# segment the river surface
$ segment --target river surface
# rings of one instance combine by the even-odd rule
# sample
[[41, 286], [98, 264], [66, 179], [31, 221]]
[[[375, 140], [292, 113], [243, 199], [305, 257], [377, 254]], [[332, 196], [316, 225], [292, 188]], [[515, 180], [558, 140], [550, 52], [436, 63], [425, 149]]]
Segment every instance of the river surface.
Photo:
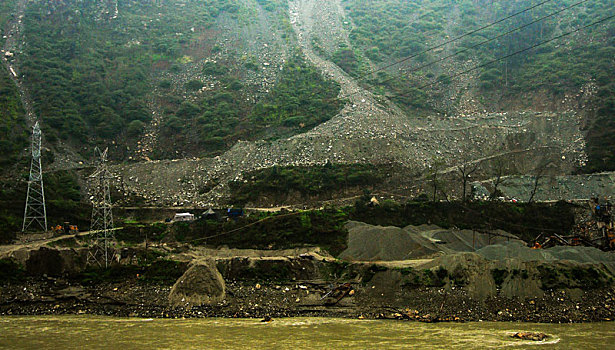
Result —
[[[450, 349], [500, 348], [529, 349], [615, 349], [615, 323], [566, 324], [495, 323], [491, 322], [430, 324], [402, 321], [358, 320], [323, 318], [297, 318], [277, 319], [269, 323], [263, 323], [253, 319], [155, 319], [117, 318], [89, 316], [18, 316], [14, 317], [0, 317], [0, 348], [5, 349], [141, 349], [251, 349], [255, 348], [276, 349], [398, 349], [406, 348], [433, 349], [443, 348]], [[552, 335], [548, 341], [539, 342], [512, 340], [509, 335], [519, 331], [538, 331]]]

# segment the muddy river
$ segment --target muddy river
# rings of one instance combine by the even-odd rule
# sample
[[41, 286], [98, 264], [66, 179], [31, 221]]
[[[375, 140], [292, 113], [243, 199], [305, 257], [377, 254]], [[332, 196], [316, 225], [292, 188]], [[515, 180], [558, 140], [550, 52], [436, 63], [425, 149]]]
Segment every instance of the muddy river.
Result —
[[[322, 318], [299, 318], [277, 319], [269, 323], [264, 323], [251, 319], [129, 319], [86, 316], [19, 316], [15, 317], [0, 317], [0, 348], [5, 349], [148, 349], [248, 349], [252, 348], [283, 349], [364, 349], [436, 348], [457, 349], [489, 348], [498, 349], [509, 347], [519, 349], [555, 348], [560, 349], [600, 349], [615, 348], [615, 323], [564, 324], [494, 323], [490, 322], [429, 324], [401, 321], [358, 320]], [[547, 333], [551, 336], [548, 340], [540, 342], [523, 341], [511, 339], [510, 334], [520, 331], [535, 331]]]

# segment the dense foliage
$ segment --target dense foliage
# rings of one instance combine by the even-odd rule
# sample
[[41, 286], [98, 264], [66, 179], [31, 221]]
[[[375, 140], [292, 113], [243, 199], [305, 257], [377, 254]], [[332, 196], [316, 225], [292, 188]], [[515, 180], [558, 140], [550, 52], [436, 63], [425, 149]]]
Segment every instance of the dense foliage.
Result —
[[[450, 1], [444, 0], [424, 0], [412, 2], [400, 0], [343, 0], [344, 5], [353, 24], [350, 40], [361, 54], [380, 66], [402, 58], [413, 57], [403, 65], [410, 74], [401, 75], [396, 71], [382, 72], [368, 80], [380, 93], [392, 95], [394, 101], [412, 110], [430, 109], [443, 112], [441, 102], [453, 75], [470, 67], [484, 64], [607, 17], [612, 13], [612, 2], [608, 0], [590, 1], [544, 20], [529, 24], [578, 1], [570, 0], [546, 3], [522, 14], [470, 35], [454, 43], [426, 52], [430, 48], [539, 3], [528, 0], [509, 1], [475, 0]], [[483, 103], [494, 108], [506, 108], [506, 102], [530, 108], [538, 100], [552, 100], [554, 105], [566, 96], [584, 94], [594, 86], [600, 91], [587, 104], [597, 106], [597, 113], [589, 113], [589, 162], [588, 171], [615, 170], [615, 158], [607, 150], [615, 147], [615, 138], [609, 136], [615, 132], [613, 117], [613, 95], [615, 39], [615, 26], [611, 20], [539, 47], [480, 68], [475, 73], [478, 98]], [[527, 24], [523, 29], [478, 46], [481, 42]], [[464, 51], [450, 59], [413, 71], [418, 67], [435, 62], [439, 58]]]
[[290, 129], [308, 129], [329, 119], [335, 115], [341, 107], [339, 101], [335, 99], [339, 91], [339, 85], [331, 81], [326, 81], [316, 69], [306, 63], [304, 58], [296, 53], [289, 61], [284, 69], [283, 73], [271, 94], [263, 101], [257, 104], [249, 119], [251, 124], [260, 129], [265, 125], [283, 126]]
[[391, 202], [386, 202], [379, 206], [367, 207], [364, 201], [357, 203], [349, 216], [350, 219], [377, 225], [391, 225], [401, 227], [409, 225], [434, 224], [444, 228], [452, 228], [485, 230], [500, 229], [516, 235], [527, 242], [531, 242], [542, 233], [548, 234], [553, 233], [564, 234], [572, 232], [575, 224], [575, 205], [561, 202], [555, 204], [539, 203], [520, 203], [516, 204], [497, 202], [442, 202], [412, 201], [402, 204]]
[[[135, 144], [152, 118], [152, 103], [162, 108], [163, 120], [161, 149], [157, 150], [156, 157], [175, 157], [187, 154], [210, 155], [226, 149], [240, 139], [288, 135], [312, 127], [334, 115], [340, 107], [335, 99], [339, 87], [327, 81], [298, 54], [289, 59], [275, 88], [254, 105], [251, 86], [244, 86], [245, 71], [256, 71], [260, 68], [251, 57], [238, 57], [233, 48], [214, 45], [219, 17], [234, 18], [240, 25], [253, 19], [256, 9], [235, 0], [189, 0], [178, 2], [167, 0], [152, 2], [136, 0], [119, 1], [116, 9], [114, 2], [34, 1], [29, 4], [24, 21], [26, 48], [21, 67], [28, 87], [32, 94], [36, 113], [43, 117], [46, 137], [52, 144], [61, 139], [77, 146], [115, 142], [118, 146], [112, 150], [112, 158], [127, 158], [127, 149]], [[272, 24], [288, 32], [287, 1], [260, 0], [256, 3], [271, 14]], [[188, 70], [202, 66], [195, 64], [202, 59], [206, 60], [199, 75], [214, 77], [220, 84], [202, 94], [205, 81], [194, 78], [179, 84]], [[223, 50], [224, 54], [213, 60], [207, 60]]]
[[151, 75], [154, 70], [182, 60], [182, 47], [201, 31], [211, 26], [215, 17], [222, 12], [236, 13], [239, 5], [233, 0], [185, 1], [180, 5], [170, 1], [151, 2], [132, 0], [118, 2], [117, 14], [114, 3], [70, 0], [60, 2], [54, 1], [44, 1], [32, 2], [28, 8], [24, 20], [27, 45], [22, 69], [35, 102], [36, 113], [44, 117], [47, 138], [52, 141], [57, 137], [79, 143], [95, 142], [115, 139], [122, 134], [128, 125], [133, 130], [127, 135], [133, 137], [140, 132], [144, 122], [149, 122], [151, 113], [146, 103], [151, 87]]
[[[208, 74], [214, 75], [222, 83], [223, 89], [206, 92], [198, 104], [192, 102], [179, 100], [169, 101], [171, 116], [165, 121], [164, 133], [177, 144], [196, 142], [207, 154], [216, 153], [227, 148], [239, 139], [275, 138], [290, 135], [313, 127], [333, 117], [341, 109], [341, 104], [336, 98], [339, 91], [339, 84], [325, 80], [315, 68], [307, 64], [304, 57], [299, 54], [293, 54], [285, 65], [275, 86], [271, 92], [255, 105], [246, 102], [246, 89], [234, 71], [219, 63], [205, 64], [204, 71]], [[199, 82], [188, 82], [195, 85]]]
[[25, 123], [25, 112], [22, 105], [17, 88], [8, 76], [9, 73], [4, 69], [0, 69], [0, 166], [3, 167], [14, 163], [19, 160], [19, 156], [28, 144], [28, 140]]
[[235, 181], [230, 183], [233, 200], [239, 203], [253, 202], [263, 197], [270, 196], [277, 198], [283, 198], [288, 195], [295, 193], [304, 199], [315, 196], [332, 196], [339, 191], [343, 191], [347, 189], [360, 187], [366, 189], [384, 180], [384, 172], [380, 170], [376, 166], [368, 164], [360, 164], [344, 165], [327, 163], [323, 166], [307, 167], [275, 167], [254, 171], [245, 175], [246, 181]]
[[[60, 171], [44, 173], [43, 178], [44, 183], [48, 226], [49, 230], [54, 225], [61, 225], [65, 222], [78, 225], [81, 230], [85, 229], [89, 226], [91, 207], [83, 203], [81, 196], [81, 190], [78, 180], [78, 174], [71, 171]], [[11, 180], [0, 182], [0, 243], [10, 242], [22, 228], [25, 202], [26, 198], [27, 184], [24, 180], [17, 183]]]
[[266, 214], [255, 214], [235, 220], [228, 221], [200, 220], [191, 224], [187, 223], [175, 223], [173, 229], [175, 238], [182, 241], [215, 247], [223, 245], [236, 248], [271, 249], [283, 249], [306, 246], [319, 246], [328, 250], [333, 254], [339, 254], [346, 248], [347, 234], [344, 225], [348, 217], [347, 213], [342, 210], [332, 209], [288, 213]]

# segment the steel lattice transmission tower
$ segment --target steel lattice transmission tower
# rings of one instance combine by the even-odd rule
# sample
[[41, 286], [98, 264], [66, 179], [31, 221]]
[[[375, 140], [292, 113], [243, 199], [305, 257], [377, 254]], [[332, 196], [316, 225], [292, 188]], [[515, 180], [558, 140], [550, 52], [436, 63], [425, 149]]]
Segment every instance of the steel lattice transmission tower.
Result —
[[41, 229], [47, 232], [47, 225], [46, 210], [44, 192], [41, 161], [41, 151], [42, 135], [38, 121], [33, 127], [31, 151], [32, 156], [27, 193], [22, 230], [24, 232], [31, 229]]
[[96, 263], [102, 266], [108, 267], [115, 255], [115, 251], [113, 247], [114, 240], [113, 223], [112, 206], [110, 192], [110, 182], [112, 176], [107, 167], [107, 153], [108, 149], [101, 153], [99, 149], [95, 147], [95, 156], [99, 157], [97, 167], [94, 173], [90, 176], [92, 193], [90, 198], [92, 203], [92, 210], [91, 225], [90, 229], [95, 237], [94, 241], [94, 245], [90, 251], [88, 258], [89, 263]]

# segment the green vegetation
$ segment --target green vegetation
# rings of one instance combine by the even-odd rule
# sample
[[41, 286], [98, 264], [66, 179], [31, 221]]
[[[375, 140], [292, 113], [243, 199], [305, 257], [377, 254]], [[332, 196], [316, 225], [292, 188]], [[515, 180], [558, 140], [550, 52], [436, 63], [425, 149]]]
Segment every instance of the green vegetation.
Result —
[[615, 146], [615, 117], [615, 86], [614, 79], [610, 77], [610, 83], [599, 88], [597, 94], [597, 105], [600, 106], [596, 111], [594, 117], [590, 119], [590, 124], [588, 128], [587, 143], [587, 151], [589, 159], [588, 165], [584, 170], [591, 172], [610, 171], [615, 170], [615, 153], [611, 151]]
[[259, 5], [263, 6], [264, 9], [268, 11], [287, 11], [288, 7], [288, 2], [285, 0], [256, 0]]
[[161, 285], [169, 286], [174, 284], [177, 279], [182, 276], [187, 269], [187, 263], [161, 259], [158, 259], [151, 263], [144, 263], [137, 265], [125, 265], [115, 264], [107, 268], [92, 266], [71, 278], [81, 283], [86, 284], [113, 283], [123, 282], [133, 280], [139, 283]]
[[601, 271], [597, 270], [593, 267], [584, 267], [580, 266], [570, 267], [562, 267], [538, 266], [540, 277], [542, 284], [542, 289], [546, 290], [570, 288], [578, 288], [586, 290], [590, 289], [594, 289], [612, 286], [614, 282], [611, 278], [607, 276]]
[[374, 165], [364, 164], [343, 165], [327, 163], [323, 166], [307, 167], [274, 167], [255, 171], [244, 175], [248, 182], [238, 181], [230, 183], [233, 201], [240, 204], [257, 200], [263, 197], [284, 198], [289, 195], [297, 193], [303, 198], [318, 196], [332, 197], [336, 192], [358, 187], [367, 188], [382, 181], [384, 177], [384, 172]]
[[[446, 284], [446, 280], [450, 278], [448, 270], [442, 267], [435, 269], [425, 269], [420, 271], [409, 267], [398, 270], [402, 273], [402, 286], [411, 287], [425, 286], [430, 287], [441, 287]], [[457, 286], [462, 284], [456, 283]]]
[[497, 287], [500, 289], [504, 281], [508, 276], [509, 274], [508, 270], [504, 269], [493, 269], [492, 271], [491, 269], [492, 276]]
[[[243, 54], [241, 44], [221, 44], [215, 40], [220, 18], [235, 20], [238, 24], [255, 22], [258, 13], [266, 17], [292, 48], [292, 32], [288, 17], [288, 2], [284, 0], [258, 0], [252, 5], [235, 0], [138, 1], [130, 0], [119, 2], [116, 16], [114, 3], [69, 0], [60, 2], [28, 1], [24, 19], [24, 53], [20, 57], [20, 72], [33, 99], [35, 113], [42, 117], [46, 140], [51, 148], [58, 138], [87, 154], [93, 145], [114, 143], [111, 158], [124, 159], [151, 119], [150, 100], [159, 107], [164, 119], [157, 158], [219, 154], [240, 139], [273, 139], [301, 132], [327, 120], [340, 110], [342, 102], [335, 99], [340, 88], [334, 83], [326, 80], [298, 54], [291, 54], [274, 87], [266, 95], [254, 96], [258, 84], [246, 79], [262, 69], [253, 54]], [[612, 4], [609, 0], [592, 1], [477, 48], [468, 49], [484, 40], [573, 4], [575, 0], [551, 2], [446, 46], [426, 53], [420, 53], [425, 49], [528, 7], [536, 2], [525, 0], [512, 2], [484, 0], [422, 0], [411, 2], [400, 0], [343, 0], [349, 22], [351, 47], [341, 45], [328, 57], [353, 76], [362, 76], [373, 64], [380, 66], [408, 56], [417, 56], [406, 62], [409, 69], [461, 50], [469, 50], [451, 59], [403, 76], [396, 69], [378, 72], [366, 81], [377, 93], [387, 96], [411, 113], [446, 112], [458, 103], [448, 98], [457, 84], [452, 84], [451, 75], [470, 65], [485, 63], [601, 18], [608, 14]], [[479, 70], [475, 77], [477, 99], [496, 109], [530, 107], [534, 100], [559, 102], [564, 95], [576, 95], [590, 85], [597, 90], [585, 104], [596, 111], [589, 113], [587, 122], [589, 163], [584, 170], [590, 172], [615, 169], [615, 158], [609, 150], [615, 146], [613, 113], [615, 40], [613, 20]], [[0, 79], [0, 165], [14, 164], [27, 145], [19, 97], [6, 72]], [[10, 19], [15, 0], [0, 3], [0, 28]], [[202, 67], [201, 75], [180, 79], [192, 67]], [[431, 87], [419, 88], [428, 83], [434, 83]]]
[[16, 238], [16, 234], [21, 231], [23, 220], [23, 212], [25, 204], [25, 197], [26, 195], [24, 186], [12, 186], [9, 184], [5, 183], [0, 185], [0, 243], [9, 243]]
[[457, 227], [461, 229], [501, 229], [517, 236], [531, 243], [541, 232], [558, 232], [562, 233], [571, 232], [575, 224], [574, 217], [575, 205], [563, 202], [559, 202], [553, 205], [536, 203], [529, 204], [525, 203], [475, 202], [437, 202], [411, 201], [404, 204], [397, 204], [393, 202], [382, 206], [369, 207], [363, 201], [358, 203], [349, 211], [349, 219], [360, 221], [375, 225], [391, 225], [401, 227], [409, 225], [434, 224], [444, 228]]
[[[216, 20], [221, 14], [246, 24], [254, 18], [255, 10], [236, 0], [188, 0], [180, 3], [164, 0], [155, 3], [132, 0], [120, 2], [117, 17], [114, 6], [107, 2], [86, 2], [70, 0], [51, 4], [44, 2], [31, 2], [24, 17], [26, 48], [21, 69], [33, 100], [36, 114], [44, 117], [43, 129], [47, 140], [52, 144], [59, 139], [80, 146], [116, 142], [110, 156], [121, 159], [127, 156], [126, 146], [132, 147], [152, 117], [147, 101], [153, 99], [163, 110], [161, 145], [173, 145], [173, 150], [158, 150], [157, 158], [176, 157], [175, 151], [201, 155], [219, 154], [240, 139], [271, 138], [290, 135], [314, 126], [332, 117], [342, 107], [336, 97], [340, 87], [326, 80], [298, 54], [291, 56], [272, 91], [255, 104], [252, 97], [254, 86], [245, 86], [246, 70], [257, 71], [259, 67], [256, 60], [236, 58], [235, 48], [228, 47], [221, 58], [203, 64], [202, 73], [216, 78], [219, 83], [212, 90], [202, 91], [206, 81], [198, 77], [176, 86], [175, 76], [180, 76], [186, 69], [223, 49], [215, 43]], [[268, 12], [280, 31], [289, 33], [286, 1], [260, 0], [259, 4]], [[0, 144], [1, 148], [21, 149], [16, 140], [8, 140], [9, 145]]]
[[[348, 233], [344, 226], [347, 220], [355, 220], [375, 225], [403, 227], [409, 225], [434, 224], [446, 228], [457, 227], [461, 229], [502, 229], [530, 242], [543, 232], [554, 230], [563, 234], [570, 232], [574, 226], [574, 205], [562, 202], [554, 204], [520, 204], [496, 202], [476, 202], [460, 203], [411, 201], [403, 204], [388, 201], [376, 206], [368, 206], [359, 201], [355, 206], [338, 209], [328, 208], [317, 210], [296, 212], [266, 213], [254, 213], [236, 220], [222, 221], [201, 219], [194, 222], [180, 222], [168, 226], [163, 224], [145, 225], [131, 225], [116, 234], [119, 240], [132, 243], [144, 242], [145, 236], [144, 232], [148, 230], [148, 239], [152, 241], [162, 239], [171, 240], [212, 247], [227, 246], [233, 248], [258, 249], [286, 249], [307, 246], [319, 246], [334, 255], [341, 253], [346, 247]], [[455, 283], [461, 284], [465, 283], [466, 276], [458, 275], [453, 271], [448, 278]], [[527, 277], [527, 271], [513, 271], [513, 276]]]
[[[294, 130], [306, 130], [328, 120], [336, 114], [342, 106], [336, 98], [339, 91], [339, 85], [334, 82], [325, 80], [315, 68], [307, 64], [304, 57], [295, 53], [287, 63], [278, 82], [269, 96], [255, 106], [249, 121], [258, 125], [281, 126]], [[272, 135], [276, 136], [284, 132], [278, 132]]]
[[361, 66], [359, 58], [355, 52], [351, 49], [345, 46], [341, 46], [336, 52], [334, 52], [331, 58], [334, 63], [335, 63], [346, 72], [351, 75], [355, 76], [359, 75], [360, 70]]
[[9, 72], [4, 69], [0, 69], [0, 167], [5, 167], [15, 163], [21, 159], [22, 151], [28, 147], [28, 139], [25, 122], [25, 114], [17, 88], [9, 77]]
[[[77, 225], [82, 230], [90, 226], [91, 206], [83, 204], [81, 196], [81, 189], [78, 180], [78, 174], [72, 171], [57, 171], [59, 172], [48, 173], [44, 174], [45, 194], [46, 198], [48, 222], [50, 226], [66, 222]], [[18, 200], [25, 201], [25, 195]]]
[[[240, 75], [234, 70], [229, 70], [225, 64], [209, 62], [204, 66], [204, 73], [215, 76], [221, 83], [221, 89], [204, 92], [199, 102], [195, 103], [169, 98], [167, 102], [169, 117], [163, 126], [163, 135], [175, 144], [196, 146], [208, 151], [206, 155], [218, 154], [240, 139], [276, 138], [290, 135], [309, 129], [329, 119], [339, 111], [341, 104], [336, 98], [340, 88], [337, 84], [325, 80], [316, 69], [306, 63], [305, 58], [299, 54], [294, 54], [287, 62], [275, 86], [270, 93], [254, 105], [246, 101], [247, 87], [243, 85]], [[199, 89], [203, 84], [199, 81], [188, 81], [189, 89]], [[245, 64], [253, 70], [258, 68], [248, 60]]]
[[152, 73], [161, 69], [167, 69], [175, 62], [181, 62], [185, 55], [184, 46], [198, 39], [199, 32], [210, 28], [216, 17], [222, 13], [238, 13], [239, 6], [236, 0], [185, 1], [180, 5], [168, 0], [154, 3], [133, 0], [118, 2], [118, 17], [114, 16], [115, 8], [108, 2], [86, 2], [71, 0], [62, 2], [31, 2], [24, 18], [25, 37], [27, 42], [22, 70], [33, 98], [36, 114], [44, 117], [44, 126], [47, 139], [52, 142], [59, 138], [85, 144], [118, 139], [127, 125], [131, 125], [128, 136], [134, 139], [139, 131], [134, 121], [147, 122], [151, 118], [145, 102], [150, 88]]
[[1, 283], [12, 282], [18, 282], [22, 280], [25, 276], [25, 271], [22, 266], [10, 259], [0, 259], [0, 279]]
[[[423, 53], [427, 49], [536, 4], [530, 0], [516, 1], [464, 0], [460, 1], [426, 0], [411, 2], [400, 0], [344, 0], [345, 9], [354, 26], [349, 38], [356, 50], [381, 66], [408, 56], [417, 56], [405, 63], [411, 69], [436, 60], [446, 55], [467, 50], [444, 63], [438, 63], [401, 77], [397, 71], [383, 72], [371, 77], [368, 83], [379, 93], [386, 95], [392, 94], [395, 102], [411, 111], [431, 110], [441, 112], [441, 103], [451, 81], [450, 76], [463, 70], [460, 65], [472, 60], [471, 65], [483, 64], [606, 17], [611, 14], [612, 1], [600, 0], [589, 2], [550, 18], [530, 25], [521, 30], [475, 48], [471, 47], [511, 29], [522, 26], [577, 2], [572, 0], [547, 3], [523, 14], [465, 37], [453, 44]], [[612, 68], [615, 49], [615, 26], [612, 20], [562, 39], [484, 67], [477, 71], [478, 99], [498, 110], [509, 103], [515, 106], [523, 105], [530, 108], [538, 100], [552, 100], [554, 105], [566, 95], [584, 94], [592, 83], [599, 92], [588, 101], [589, 106], [595, 105], [597, 111], [588, 113], [588, 147], [589, 163], [584, 170], [589, 172], [615, 170], [615, 156], [609, 150], [615, 146], [615, 122], [613, 118], [615, 72]], [[342, 68], [355, 75], [351, 54], [338, 62]], [[416, 88], [429, 83], [434, 84], [421, 90]]]
[[199, 220], [193, 223], [176, 223], [172, 226], [171, 233], [179, 241], [215, 247], [224, 245], [229, 247], [238, 248], [267, 249], [285, 249], [306, 246], [319, 246], [334, 254], [339, 254], [346, 248], [347, 232], [344, 227], [348, 214], [341, 210], [329, 209], [324, 210], [287, 213], [252, 215], [227, 222], [208, 220]]
[[127, 222], [125, 221], [122, 226], [124, 228], [115, 232], [115, 236], [118, 241], [122, 241], [128, 243], [138, 243], [142, 242], [146, 239], [151, 242], [158, 242], [166, 236], [168, 227], [164, 223], [144, 224], [140, 224], [136, 222]]
[[[81, 200], [81, 190], [78, 181], [78, 174], [73, 171], [59, 171], [42, 174], [45, 187], [46, 206], [49, 229], [53, 225], [62, 224], [66, 222], [78, 225], [81, 231], [89, 226], [91, 209], [89, 204], [85, 205]], [[2, 181], [0, 185], [0, 242], [4, 243], [12, 241], [21, 230], [23, 222], [23, 212], [25, 204], [27, 185], [26, 181], [15, 183], [11, 181]], [[23, 174], [24, 180], [27, 175]]]

